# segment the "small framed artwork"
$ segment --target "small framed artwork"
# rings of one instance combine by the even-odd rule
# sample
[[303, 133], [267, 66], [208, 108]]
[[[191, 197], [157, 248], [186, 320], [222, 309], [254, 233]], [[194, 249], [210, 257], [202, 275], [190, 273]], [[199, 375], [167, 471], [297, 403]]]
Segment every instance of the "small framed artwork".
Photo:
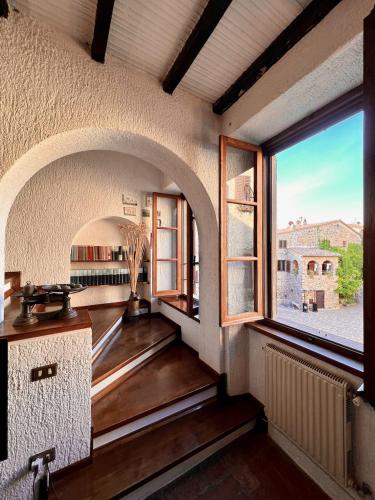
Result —
[[138, 204], [137, 200], [129, 196], [124, 196], [126, 195], [122, 194], [122, 202], [124, 205], [135, 206], [135, 208]]
[[127, 206], [127, 205], [123, 207], [123, 212], [124, 216], [136, 216], [136, 206]]

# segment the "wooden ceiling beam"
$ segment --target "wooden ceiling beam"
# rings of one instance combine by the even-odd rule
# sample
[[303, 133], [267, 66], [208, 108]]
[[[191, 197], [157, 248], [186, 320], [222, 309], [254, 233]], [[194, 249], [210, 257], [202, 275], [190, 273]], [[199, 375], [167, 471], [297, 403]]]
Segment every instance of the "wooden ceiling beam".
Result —
[[104, 63], [111, 22], [114, 4], [115, 0], [98, 0], [96, 13], [94, 33], [91, 49], [91, 58], [98, 62]]
[[217, 114], [222, 115], [229, 108], [247, 91], [278, 61], [296, 44], [306, 35], [335, 7], [343, 0], [313, 0], [293, 21], [242, 74], [213, 105], [213, 111]]
[[204, 11], [187, 40], [183, 48], [176, 59], [163, 82], [163, 90], [171, 95], [184, 76], [207, 41], [220, 21], [232, 1], [233, 0], [209, 0]]

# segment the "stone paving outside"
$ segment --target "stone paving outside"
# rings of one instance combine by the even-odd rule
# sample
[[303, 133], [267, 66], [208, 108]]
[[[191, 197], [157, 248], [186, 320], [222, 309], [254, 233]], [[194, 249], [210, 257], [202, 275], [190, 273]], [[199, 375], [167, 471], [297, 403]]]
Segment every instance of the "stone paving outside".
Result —
[[326, 333], [339, 337], [347, 339], [356, 342], [363, 343], [363, 305], [361, 300], [356, 304], [348, 306], [342, 306], [338, 309], [331, 310], [327, 309], [319, 309], [317, 313], [310, 311], [307, 313], [282, 305], [278, 305], [277, 315], [276, 320], [282, 322], [288, 323], [292, 322], [296, 324], [303, 325], [319, 330], [319, 335], [324, 337]]

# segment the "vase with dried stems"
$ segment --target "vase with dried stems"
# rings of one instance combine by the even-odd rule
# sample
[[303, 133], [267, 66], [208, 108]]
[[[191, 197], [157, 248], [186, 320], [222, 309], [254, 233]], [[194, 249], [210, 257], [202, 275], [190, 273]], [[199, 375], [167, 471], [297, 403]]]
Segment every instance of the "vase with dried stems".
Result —
[[137, 284], [139, 272], [139, 268], [143, 260], [147, 239], [147, 232], [145, 224], [129, 224], [125, 225], [120, 225], [119, 228], [123, 238], [125, 249], [125, 261], [129, 273], [130, 285], [130, 296], [129, 296], [127, 309], [124, 314], [124, 318], [129, 317], [135, 317], [139, 316], [139, 304], [140, 298], [137, 292]]

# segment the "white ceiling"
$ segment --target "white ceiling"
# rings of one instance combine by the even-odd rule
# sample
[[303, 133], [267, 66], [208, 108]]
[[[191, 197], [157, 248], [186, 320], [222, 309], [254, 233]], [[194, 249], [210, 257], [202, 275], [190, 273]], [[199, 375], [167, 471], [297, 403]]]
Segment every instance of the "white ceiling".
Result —
[[[213, 103], [242, 73], [304, 8], [311, 0], [234, 0], [183, 79], [180, 86], [193, 94]], [[162, 80], [173, 63], [207, 4], [207, 0], [116, 0], [112, 20], [108, 43], [107, 53]], [[64, 32], [83, 44], [90, 44], [92, 40], [96, 7], [96, 0], [11, 0], [12, 5], [22, 12], [38, 19], [54, 28]]]

